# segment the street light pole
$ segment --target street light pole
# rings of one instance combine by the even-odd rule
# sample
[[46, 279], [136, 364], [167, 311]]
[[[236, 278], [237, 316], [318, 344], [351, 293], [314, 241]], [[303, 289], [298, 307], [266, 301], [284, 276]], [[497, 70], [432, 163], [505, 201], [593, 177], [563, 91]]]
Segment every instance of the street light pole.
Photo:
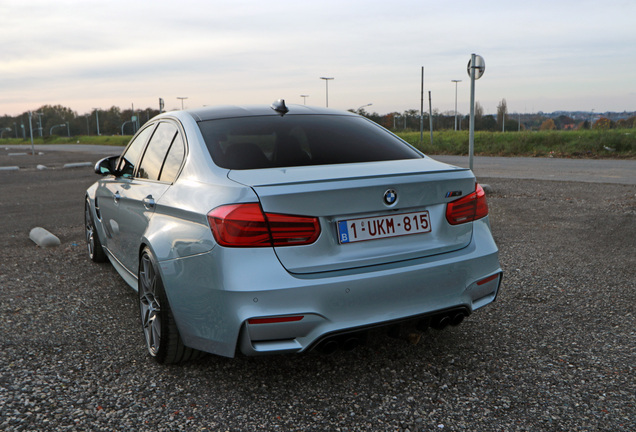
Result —
[[41, 118], [45, 114], [37, 112], [39, 113], [35, 113], [38, 115], [39, 131], [40, 137], [44, 136], [43, 135], [43, 130]]
[[455, 83], [455, 106], [455, 130], [456, 132], [458, 128], [457, 127], [457, 84], [463, 80], [452, 80], [450, 81]]
[[303, 104], [306, 105], [306, 98], [310, 96], [308, 95], [301, 95], [299, 96], [303, 98]]
[[184, 109], [184, 105], [183, 101], [186, 99], [188, 99], [188, 97], [178, 97], [176, 98], [181, 100], [182, 110]]
[[356, 109], [356, 113], [357, 113], [362, 109], [369, 106], [373, 105], [372, 103], [368, 103], [368, 104], [363, 105]]
[[320, 77], [320, 79], [325, 80], [326, 86], [326, 107], [328, 107], [328, 81], [330, 80], [334, 80], [334, 77]]
[[100, 136], [101, 134], [100, 135], [99, 125], [98, 108], [93, 108], [95, 111], [96, 115], [97, 131], [97, 135]]
[[28, 114], [29, 122], [30, 135], [31, 143], [32, 155], [34, 156], [35, 154], [33, 137], [32, 118], [32, 113], [30, 110]]

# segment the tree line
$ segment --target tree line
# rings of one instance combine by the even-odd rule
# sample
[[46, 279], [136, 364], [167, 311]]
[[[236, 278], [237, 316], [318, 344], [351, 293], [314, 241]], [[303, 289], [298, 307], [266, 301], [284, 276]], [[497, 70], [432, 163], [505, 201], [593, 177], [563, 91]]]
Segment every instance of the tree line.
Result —
[[[79, 115], [69, 108], [58, 105], [45, 105], [32, 112], [30, 121], [34, 137], [97, 135], [132, 135], [147, 121], [159, 114], [159, 110], [150, 108], [136, 110], [119, 108], [114, 106], [106, 110], [93, 109], [90, 113]], [[478, 101], [475, 105], [475, 130], [482, 131], [561, 130], [635, 128], [636, 124], [636, 115], [615, 120], [599, 115], [582, 119], [565, 115], [553, 116], [542, 113], [530, 114], [508, 114], [506, 99], [502, 99], [497, 108], [497, 113], [493, 115], [484, 115], [484, 109]], [[375, 112], [368, 112], [363, 108], [351, 111], [368, 118], [373, 121], [392, 131], [419, 131], [421, 122], [425, 131], [430, 131], [430, 114], [426, 111], [422, 122], [419, 110], [413, 109], [400, 113], [379, 114]], [[30, 139], [29, 118], [29, 111], [14, 117], [6, 115], [0, 117], [0, 137]], [[454, 112], [434, 110], [432, 114], [433, 130], [453, 130], [456, 124]], [[456, 127], [460, 130], [469, 130], [469, 115], [458, 114]]]
[[[493, 115], [486, 115], [482, 106], [479, 102], [475, 102], [475, 131], [501, 131], [508, 132], [531, 130], [537, 131], [542, 130], [610, 129], [636, 128], [636, 115], [632, 115], [616, 120], [600, 115], [593, 116], [588, 113], [579, 113], [575, 116], [570, 116], [563, 114], [557, 116], [541, 113], [543, 112], [529, 114], [509, 113], [506, 100], [502, 99], [497, 108], [497, 113]], [[393, 131], [420, 131], [420, 111], [412, 109], [401, 113], [395, 112], [383, 115], [376, 113], [370, 113], [361, 108], [357, 110], [349, 110], [364, 116]], [[433, 130], [453, 130], [455, 126], [455, 113], [451, 111], [442, 112], [433, 109]], [[458, 114], [457, 119], [457, 130], [469, 130], [470, 115]], [[424, 112], [423, 128], [426, 132], [430, 130], [430, 113]]]
[[137, 110], [129, 109], [122, 109], [114, 106], [107, 110], [92, 110], [89, 114], [79, 115], [69, 108], [58, 105], [45, 105], [30, 113], [26, 112], [14, 117], [6, 115], [0, 117], [0, 130], [3, 138], [21, 138], [26, 139], [30, 138], [30, 127], [33, 132], [33, 137], [96, 135], [133, 135], [146, 121], [159, 114], [159, 110], [151, 108]]

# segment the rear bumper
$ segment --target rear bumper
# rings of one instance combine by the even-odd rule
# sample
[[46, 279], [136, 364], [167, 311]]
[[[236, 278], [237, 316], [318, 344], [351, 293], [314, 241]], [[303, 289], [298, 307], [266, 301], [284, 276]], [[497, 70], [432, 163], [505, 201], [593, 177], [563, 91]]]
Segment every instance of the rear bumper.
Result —
[[[290, 274], [283, 269], [272, 250], [237, 251], [218, 247], [207, 253], [186, 258], [161, 262], [160, 269], [176, 322], [185, 344], [194, 348], [229, 357], [235, 356], [237, 345], [245, 355], [298, 352], [308, 350], [318, 341], [331, 334], [380, 325], [455, 308], [463, 308], [469, 313], [493, 301], [496, 297], [501, 279], [498, 251], [490, 232], [488, 220], [484, 218], [474, 223], [473, 238], [467, 247], [457, 251], [430, 257], [358, 269], [299, 276]], [[247, 323], [250, 318], [303, 316], [288, 322]]]

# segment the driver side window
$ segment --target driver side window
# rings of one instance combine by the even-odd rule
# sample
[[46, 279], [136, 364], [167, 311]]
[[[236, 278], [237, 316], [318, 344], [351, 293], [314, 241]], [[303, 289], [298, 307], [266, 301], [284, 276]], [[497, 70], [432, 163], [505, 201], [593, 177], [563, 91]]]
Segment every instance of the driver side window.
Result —
[[121, 174], [122, 177], [128, 178], [132, 178], [136, 165], [148, 139], [154, 129], [154, 125], [146, 128], [137, 135], [129, 145], [124, 154], [120, 158], [117, 169]]

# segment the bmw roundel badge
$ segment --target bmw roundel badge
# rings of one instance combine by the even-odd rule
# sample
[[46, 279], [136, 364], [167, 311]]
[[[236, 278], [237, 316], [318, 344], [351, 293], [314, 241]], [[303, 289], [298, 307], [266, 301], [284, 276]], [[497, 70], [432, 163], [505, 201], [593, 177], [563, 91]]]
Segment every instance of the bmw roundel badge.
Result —
[[395, 190], [391, 189], [389, 189], [384, 193], [384, 197], [383, 197], [385, 205], [391, 206], [395, 204], [397, 200], [397, 194]]

